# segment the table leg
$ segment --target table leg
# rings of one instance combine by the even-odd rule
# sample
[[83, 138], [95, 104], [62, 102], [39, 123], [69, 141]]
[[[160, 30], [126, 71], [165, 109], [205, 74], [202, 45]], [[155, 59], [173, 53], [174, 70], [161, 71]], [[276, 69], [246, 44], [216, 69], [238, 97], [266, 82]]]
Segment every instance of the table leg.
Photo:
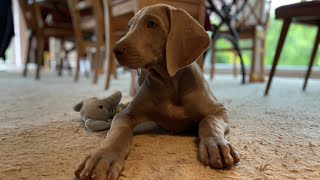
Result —
[[274, 59], [271, 71], [270, 72], [269, 78], [265, 92], [265, 96], [268, 95], [269, 89], [274, 75], [279, 58], [282, 50], [283, 45], [285, 41], [286, 37], [291, 21], [291, 19], [286, 19], [284, 21], [278, 43], [277, 48]]
[[303, 87], [303, 91], [305, 91], [307, 83], [311, 73], [312, 68], [317, 52], [320, 41], [320, 27], [319, 25], [318, 30], [315, 41], [312, 53], [309, 64], [307, 72], [305, 78]]

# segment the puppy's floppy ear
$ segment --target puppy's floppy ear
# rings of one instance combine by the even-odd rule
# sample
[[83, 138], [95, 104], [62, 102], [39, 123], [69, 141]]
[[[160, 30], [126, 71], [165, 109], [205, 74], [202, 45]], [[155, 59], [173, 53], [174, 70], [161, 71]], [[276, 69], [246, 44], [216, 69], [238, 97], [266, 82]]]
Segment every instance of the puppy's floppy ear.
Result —
[[167, 7], [167, 10], [169, 18], [170, 29], [166, 45], [166, 56], [167, 70], [170, 76], [172, 77], [181, 69], [189, 65], [193, 62], [209, 47], [210, 43], [210, 39], [208, 35], [201, 25], [192, 17], [185, 11], [179, 8]]

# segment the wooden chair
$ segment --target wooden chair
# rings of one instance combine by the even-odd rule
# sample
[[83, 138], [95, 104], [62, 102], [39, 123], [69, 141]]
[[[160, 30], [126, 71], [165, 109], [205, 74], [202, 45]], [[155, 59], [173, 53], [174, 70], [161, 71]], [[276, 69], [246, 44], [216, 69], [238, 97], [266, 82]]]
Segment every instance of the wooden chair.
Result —
[[[19, 0], [20, 7], [22, 11], [28, 28], [32, 32], [28, 39], [28, 47], [27, 58], [25, 63], [25, 67], [23, 72], [23, 76], [27, 76], [27, 67], [29, 62], [31, 58], [30, 53], [31, 55], [31, 43], [33, 38], [35, 38], [37, 46], [36, 51], [37, 52], [36, 59], [37, 68], [36, 73], [36, 79], [40, 79], [40, 70], [43, 63], [43, 59], [45, 44], [48, 40], [49, 37], [54, 37], [62, 39], [69, 39], [73, 37], [73, 32], [71, 28], [72, 27], [71, 23], [71, 19], [68, 19], [67, 12], [67, 5], [62, 1], [37, 1], [33, 0], [29, 1], [25, 0]], [[60, 17], [63, 18], [57, 21], [53, 21], [49, 23], [45, 21], [46, 16], [45, 16], [44, 12], [49, 13], [57, 13], [56, 11], [61, 14], [66, 14]], [[51, 12], [47, 10], [53, 10]]]
[[[108, 53], [108, 57], [106, 65], [107, 69], [105, 81], [105, 89], [109, 88], [111, 74], [114, 70], [115, 65], [115, 60], [114, 56], [112, 52], [112, 48], [116, 41], [126, 33], [127, 29], [127, 23], [134, 15], [137, 12], [143, 7], [155, 4], [160, 3], [171, 5], [175, 7], [184, 9], [192, 16], [202, 25], [204, 25], [205, 15], [205, 8], [203, 0], [103, 0], [107, 14], [109, 18], [105, 21], [106, 29], [106, 33], [108, 36], [107, 41]], [[131, 71], [131, 79], [130, 94], [133, 95], [135, 94], [135, 87], [136, 71]], [[203, 59], [201, 56], [197, 61], [200, 66], [203, 67]]]
[[77, 81], [79, 80], [80, 61], [83, 57], [87, 57], [88, 53], [94, 53], [94, 59], [91, 64], [94, 71], [93, 83], [97, 84], [99, 75], [102, 71], [102, 60], [103, 56], [102, 53], [105, 47], [104, 40], [104, 29], [103, 22], [104, 24], [103, 8], [100, 0], [99, 1], [93, 0], [68, 0], [69, 10], [70, 8], [73, 24], [73, 29], [75, 36], [76, 47], [77, 55], [77, 59], [75, 76], [74, 80]]
[[106, 89], [108, 89], [110, 85], [110, 78], [112, 73], [116, 73], [117, 62], [112, 51], [112, 49], [114, 45], [119, 39], [125, 35], [128, 30], [128, 22], [134, 15], [134, 11], [132, 11], [132, 6], [133, 1], [123, 0], [103, 0], [104, 7], [105, 11], [105, 16], [106, 16], [104, 24], [105, 24], [106, 44], [106, 58], [107, 56], [106, 65], [105, 88]]
[[310, 76], [312, 67], [314, 62], [320, 41], [320, 1], [309, 1], [307, 2], [303, 2], [289, 5], [281, 6], [275, 10], [275, 19], [283, 19], [283, 24], [276, 51], [273, 62], [268, 81], [267, 86], [265, 90], [265, 95], [269, 95], [268, 94], [271, 84], [279, 59], [282, 49], [283, 45], [285, 41], [288, 30], [291, 23], [292, 22], [300, 23], [305, 25], [309, 25], [318, 27], [318, 30], [314, 44], [307, 72], [305, 78], [303, 86], [303, 90], [305, 90], [307, 85], [308, 80]]
[[[264, 62], [264, 57], [265, 41], [270, 8], [271, 0], [248, 0], [242, 11], [238, 14], [234, 23], [239, 33], [240, 40], [252, 40], [252, 45], [248, 47], [240, 47], [243, 51], [247, 50], [252, 52], [251, 66], [250, 71], [249, 78], [249, 82], [264, 82], [265, 73]], [[210, 73], [210, 78], [212, 79], [214, 75], [214, 65], [216, 62], [216, 51], [230, 51], [234, 52], [234, 48], [227, 48], [225, 49], [213, 47], [212, 50], [212, 57]], [[235, 59], [233, 59], [234, 67], [234, 76], [236, 76], [238, 72]], [[241, 6], [242, 1], [238, 1], [238, 6]], [[256, 71], [256, 68], [259, 68], [259, 75]], [[228, 33], [227, 31], [223, 33]], [[259, 66], [257, 67], [257, 63]]]

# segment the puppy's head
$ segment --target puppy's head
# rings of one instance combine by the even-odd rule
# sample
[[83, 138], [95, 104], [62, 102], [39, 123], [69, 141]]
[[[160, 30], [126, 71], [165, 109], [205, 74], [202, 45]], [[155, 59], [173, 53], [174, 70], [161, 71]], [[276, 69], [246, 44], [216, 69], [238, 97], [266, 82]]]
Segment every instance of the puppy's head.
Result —
[[167, 68], [168, 73], [172, 78], [176, 73], [176, 72], [194, 62], [210, 45], [210, 39], [204, 29], [185, 11], [168, 5], [159, 4], [157, 5], [149, 6], [142, 9], [129, 21], [129, 30], [127, 34], [115, 44], [113, 51], [120, 65], [135, 69], [142, 68], [147, 70], [161, 63], [165, 63]]

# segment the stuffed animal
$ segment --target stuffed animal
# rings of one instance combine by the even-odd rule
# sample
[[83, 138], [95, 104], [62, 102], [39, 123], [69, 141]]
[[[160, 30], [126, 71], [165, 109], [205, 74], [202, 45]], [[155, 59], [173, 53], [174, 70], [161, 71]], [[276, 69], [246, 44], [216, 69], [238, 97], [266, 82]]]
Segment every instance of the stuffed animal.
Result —
[[73, 109], [78, 112], [80, 112], [80, 116], [82, 121], [84, 122], [86, 127], [91, 130], [94, 131], [100, 131], [105, 130], [110, 128], [113, 116], [127, 107], [129, 103], [124, 104], [120, 103], [122, 96], [121, 92], [119, 91], [118, 91], [113, 94], [107, 98], [99, 99], [95, 97], [82, 101], [75, 105]]

